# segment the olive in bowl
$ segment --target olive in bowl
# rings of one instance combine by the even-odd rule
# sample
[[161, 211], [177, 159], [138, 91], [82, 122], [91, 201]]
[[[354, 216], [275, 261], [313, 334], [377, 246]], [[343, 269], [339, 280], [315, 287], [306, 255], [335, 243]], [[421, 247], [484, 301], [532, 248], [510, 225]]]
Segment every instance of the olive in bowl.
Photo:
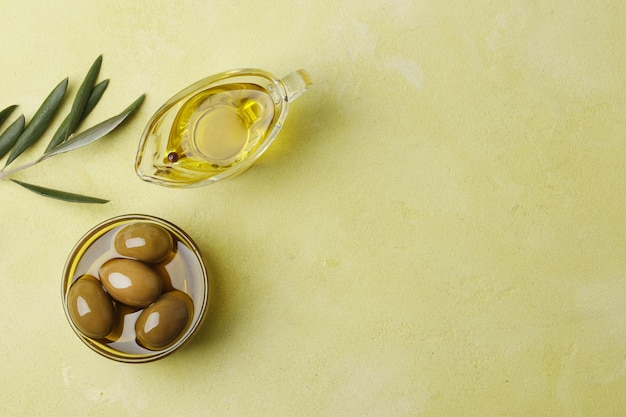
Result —
[[198, 247], [186, 233], [171, 223], [156, 217], [136, 214], [119, 216], [108, 220], [94, 227], [76, 244], [65, 265], [62, 283], [62, 302], [69, 324], [80, 339], [90, 348], [103, 356], [117, 361], [131, 363], [149, 362], [168, 356], [185, 345], [200, 328], [206, 316], [210, 295], [209, 277]]

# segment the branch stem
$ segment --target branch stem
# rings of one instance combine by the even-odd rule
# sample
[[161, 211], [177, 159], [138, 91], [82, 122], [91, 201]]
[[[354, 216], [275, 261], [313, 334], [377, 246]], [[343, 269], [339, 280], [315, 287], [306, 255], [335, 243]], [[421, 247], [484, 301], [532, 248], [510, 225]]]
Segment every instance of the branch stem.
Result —
[[24, 170], [33, 166], [42, 161], [44, 158], [42, 157], [30, 162], [20, 166], [14, 168], [9, 170], [0, 170], [0, 179], [4, 179], [10, 175], [20, 171]]

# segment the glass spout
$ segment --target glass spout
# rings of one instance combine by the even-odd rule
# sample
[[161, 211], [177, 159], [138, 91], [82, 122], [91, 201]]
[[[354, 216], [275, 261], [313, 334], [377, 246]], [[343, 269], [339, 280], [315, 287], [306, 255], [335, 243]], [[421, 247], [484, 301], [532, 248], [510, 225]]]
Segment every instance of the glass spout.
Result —
[[292, 102], [296, 99], [306, 91], [308, 86], [312, 83], [309, 75], [304, 69], [299, 69], [282, 78], [281, 81], [285, 88], [287, 95], [287, 101]]

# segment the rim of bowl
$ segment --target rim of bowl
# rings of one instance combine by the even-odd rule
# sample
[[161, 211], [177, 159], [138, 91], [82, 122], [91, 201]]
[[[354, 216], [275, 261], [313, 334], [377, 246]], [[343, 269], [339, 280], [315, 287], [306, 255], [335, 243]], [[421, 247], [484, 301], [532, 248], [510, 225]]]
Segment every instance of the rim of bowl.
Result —
[[[126, 214], [113, 217], [99, 223], [86, 232], [73, 247], [67, 259], [63, 270], [61, 286], [62, 303], [66, 317], [72, 329], [82, 342], [95, 352], [109, 359], [125, 363], [142, 363], [151, 362], [166, 357], [179, 350], [184, 346], [195, 336], [205, 320], [207, 314], [211, 290], [210, 280], [202, 254], [199, 248], [190, 236], [182, 229], [168, 220], [155, 216], [143, 214]], [[165, 349], [147, 354], [135, 355], [129, 354], [110, 348], [104, 348], [103, 345], [85, 336], [77, 329], [70, 316], [67, 304], [67, 296], [69, 289], [74, 281], [73, 277], [77, 263], [76, 259], [82, 257], [87, 249], [100, 237], [111, 230], [125, 224], [130, 224], [137, 221], [142, 222], [153, 222], [164, 227], [178, 238], [192, 251], [202, 273], [202, 283], [204, 287], [199, 313], [189, 326], [184, 336], [177, 342]], [[195, 304], [194, 309], [199, 308]]]

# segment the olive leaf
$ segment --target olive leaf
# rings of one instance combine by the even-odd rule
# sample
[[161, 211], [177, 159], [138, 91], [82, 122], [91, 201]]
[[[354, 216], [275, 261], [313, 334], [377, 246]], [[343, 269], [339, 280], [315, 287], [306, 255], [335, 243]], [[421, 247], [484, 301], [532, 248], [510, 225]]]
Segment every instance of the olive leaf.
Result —
[[[92, 91], [88, 101], [84, 109], [83, 114], [80, 119], [78, 124], [89, 115], [101, 98], [108, 85], [109, 80], [104, 80], [95, 86]], [[64, 134], [70, 122], [70, 113], [65, 119], [64, 119], [46, 148], [45, 153], [51, 150], [67, 139]]]
[[46, 99], [35, 114], [24, 130], [18, 138], [13, 148], [6, 161], [5, 166], [7, 166], [40, 138], [51, 121], [58, 109], [65, 94], [68, 83], [68, 78], [66, 78], [60, 83], [59, 83]]
[[33, 192], [46, 197], [57, 199], [68, 202], [95, 204], [103, 204], [109, 202], [109, 200], [72, 193], [67, 192], [31, 184], [13, 179], [11, 181]]
[[110, 80], [105, 79], [94, 86], [87, 102], [80, 120], [79, 123], [88, 116], [98, 103], [108, 86]]
[[126, 109], [118, 115], [108, 119], [74, 136], [71, 136], [67, 141], [48, 151], [46, 151], [39, 161], [42, 161], [52, 156], [80, 148], [90, 144], [109, 133], [118, 126], [140, 106], [146, 95], [142, 95]]
[[69, 119], [65, 133], [67, 138], [76, 128], [81, 118], [86, 104], [97, 79], [101, 67], [102, 59], [102, 55], [100, 55], [91, 66], [77, 93], [68, 117]]
[[18, 105], [12, 105], [0, 111], [0, 125], [5, 121], [17, 106]]
[[24, 129], [25, 123], [25, 119], [23, 115], [20, 115], [0, 136], [0, 158], [4, 157], [4, 156], [15, 144], [18, 138], [21, 134]]
[[[50, 126], [64, 98], [68, 86], [69, 78], [65, 79], [55, 87], [36, 112], [31, 121], [27, 124], [22, 114], [0, 136], [0, 159], [10, 151], [4, 166], [0, 171], [0, 180], [8, 180], [40, 195], [69, 202], [99, 204], [107, 203], [109, 200], [49, 188], [9, 178], [13, 174], [33, 166], [53, 156], [81, 148], [90, 144], [108, 134], [119, 126], [137, 110], [145, 98], [144, 93], [122, 112], [79, 133], [75, 133], [80, 125], [98, 104], [109, 84], [108, 78], [96, 84], [102, 63], [102, 54], [93, 63], [78, 90], [69, 112], [60, 124], [49, 142], [47, 148], [39, 158], [15, 168], [7, 169], [9, 165], [25, 151], [39, 140]], [[0, 111], [0, 125], [6, 120], [17, 106], [13, 105]]]
[[95, 102], [87, 112], [86, 107], [94, 92], [94, 85], [100, 70], [102, 61], [101, 54], [92, 65], [81, 85], [77, 93], [70, 112], [60, 125], [47, 147], [46, 151], [50, 150], [66, 140], [79, 124], [95, 106], [104, 91], [95, 97]]

